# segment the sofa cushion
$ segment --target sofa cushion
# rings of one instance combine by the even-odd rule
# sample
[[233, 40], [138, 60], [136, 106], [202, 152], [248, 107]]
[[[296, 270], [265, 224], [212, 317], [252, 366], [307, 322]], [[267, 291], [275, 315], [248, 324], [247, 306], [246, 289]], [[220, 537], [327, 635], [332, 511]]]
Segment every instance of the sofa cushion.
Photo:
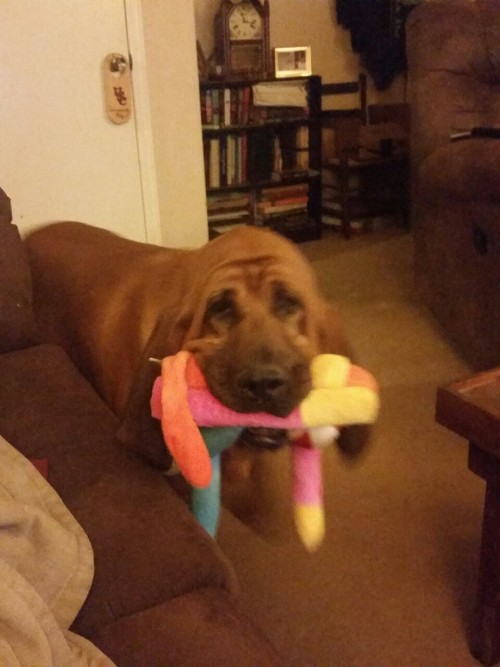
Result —
[[4, 192], [0, 190], [0, 352], [20, 349], [34, 343], [37, 339], [35, 321], [32, 309], [32, 292], [31, 277], [28, 262], [17, 227], [10, 222], [10, 202]]
[[96, 645], [121, 667], [141, 667], [145, 665], [157, 667], [212, 667], [216, 665], [240, 667], [279, 667], [285, 664], [266, 640], [236, 607], [226, 593], [207, 588], [179, 597], [166, 604], [160, 605], [99, 629], [92, 638]]
[[171, 488], [163, 475], [123, 448], [114, 438], [118, 420], [75, 369], [62, 349], [52, 345], [39, 345], [23, 350], [0, 355], [0, 433], [26, 456], [48, 460], [49, 480], [89, 537], [95, 555], [95, 577], [91, 591], [74, 625], [79, 634], [89, 636], [94, 629], [123, 616], [127, 616], [198, 588], [209, 586], [235, 592], [236, 579], [232, 568], [216, 544], [195, 520], [184, 503]]

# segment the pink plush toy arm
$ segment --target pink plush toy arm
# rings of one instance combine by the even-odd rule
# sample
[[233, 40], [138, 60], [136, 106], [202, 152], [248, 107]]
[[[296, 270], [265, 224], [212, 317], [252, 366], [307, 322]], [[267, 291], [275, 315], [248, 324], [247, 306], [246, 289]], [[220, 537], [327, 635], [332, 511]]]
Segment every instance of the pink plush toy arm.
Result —
[[294, 519], [297, 531], [303, 543], [308, 551], [314, 551], [319, 547], [323, 540], [325, 529], [325, 522], [323, 504], [323, 481], [321, 465], [321, 450], [312, 444], [308, 431], [292, 443], [291, 449], [292, 455], [292, 490]]

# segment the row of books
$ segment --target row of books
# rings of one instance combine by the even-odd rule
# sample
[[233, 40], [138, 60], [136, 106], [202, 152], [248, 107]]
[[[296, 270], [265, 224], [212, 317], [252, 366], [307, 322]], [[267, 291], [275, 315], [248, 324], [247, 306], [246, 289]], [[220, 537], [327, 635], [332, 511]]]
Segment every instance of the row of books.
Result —
[[253, 100], [252, 86], [218, 88], [205, 88], [200, 90], [200, 103], [202, 124], [204, 128], [221, 128], [235, 126], [258, 125], [278, 121], [307, 118], [309, 114], [309, 107], [254, 105]]
[[248, 158], [247, 160], [248, 140], [247, 135], [228, 134], [218, 137], [204, 138], [205, 176], [207, 187], [215, 188], [246, 183], [248, 179], [247, 168]]
[[254, 133], [229, 133], [218, 136], [204, 136], [205, 173], [207, 188], [217, 188], [280, 179], [288, 175], [306, 175], [309, 168], [309, 126], [299, 126], [276, 130], [270, 128]]
[[306, 183], [300, 183], [291, 185], [269, 188], [265, 188], [260, 191], [256, 207], [256, 218], [266, 225], [274, 226], [285, 221], [296, 220], [303, 220], [307, 213], [309, 197], [309, 185]]
[[234, 191], [207, 196], [207, 210], [209, 226], [216, 224], [222, 225], [236, 222], [240, 223], [250, 221], [252, 214], [253, 200], [250, 192]]
[[263, 188], [255, 195], [249, 192], [241, 191], [223, 192], [207, 196], [208, 223], [211, 231], [220, 234], [236, 225], [247, 224], [255, 224], [278, 229], [302, 226], [308, 217], [309, 186], [306, 182], [297, 184]]

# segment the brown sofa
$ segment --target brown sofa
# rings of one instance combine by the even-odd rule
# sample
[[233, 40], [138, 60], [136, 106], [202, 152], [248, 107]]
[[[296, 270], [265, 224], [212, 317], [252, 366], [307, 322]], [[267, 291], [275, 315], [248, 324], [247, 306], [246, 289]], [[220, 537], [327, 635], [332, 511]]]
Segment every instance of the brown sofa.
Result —
[[215, 666], [262, 667], [284, 664], [268, 641], [253, 626], [238, 605], [236, 576], [224, 554], [193, 518], [182, 499], [172, 489], [162, 475], [123, 449], [115, 440], [117, 420], [75, 368], [62, 349], [39, 340], [31, 309], [31, 278], [21, 239], [11, 220], [9, 200], [0, 189], [0, 434], [26, 457], [48, 460], [48, 480], [88, 535], [94, 551], [95, 575], [91, 591], [71, 629], [92, 641], [120, 667], [211, 667]]
[[412, 12], [406, 26], [409, 95], [412, 121], [411, 142], [415, 245], [415, 267], [417, 284], [420, 294], [459, 351], [474, 368], [480, 370], [500, 363], [500, 139], [472, 138], [450, 143], [450, 134], [481, 126], [500, 126], [500, 0], [431, 0], [420, 5]]

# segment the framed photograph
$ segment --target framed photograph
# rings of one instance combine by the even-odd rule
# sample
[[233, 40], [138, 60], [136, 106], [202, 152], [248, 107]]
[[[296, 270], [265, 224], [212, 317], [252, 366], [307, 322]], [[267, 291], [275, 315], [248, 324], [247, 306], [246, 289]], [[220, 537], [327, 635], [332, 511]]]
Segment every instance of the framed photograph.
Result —
[[303, 76], [309, 76], [312, 74], [311, 57], [311, 47], [282, 47], [274, 49], [275, 77], [280, 78]]

